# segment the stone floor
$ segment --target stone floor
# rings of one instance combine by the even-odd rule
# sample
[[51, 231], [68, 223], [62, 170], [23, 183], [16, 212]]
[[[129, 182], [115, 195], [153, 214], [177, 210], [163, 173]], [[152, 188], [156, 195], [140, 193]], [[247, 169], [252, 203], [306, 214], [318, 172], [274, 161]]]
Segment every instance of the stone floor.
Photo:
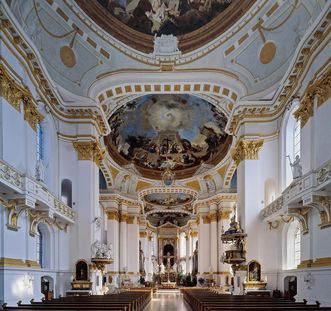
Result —
[[190, 309], [184, 303], [182, 295], [181, 295], [179, 290], [158, 290], [153, 296], [151, 302], [144, 311], [189, 311]]

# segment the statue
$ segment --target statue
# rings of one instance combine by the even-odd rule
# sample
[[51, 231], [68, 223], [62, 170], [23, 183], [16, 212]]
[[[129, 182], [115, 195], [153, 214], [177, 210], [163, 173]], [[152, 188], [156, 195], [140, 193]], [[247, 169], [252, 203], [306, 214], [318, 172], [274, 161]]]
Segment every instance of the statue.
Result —
[[153, 272], [156, 274], [158, 274], [160, 269], [160, 267], [157, 262], [156, 258], [153, 254], [151, 261], [152, 259], [153, 268]]
[[165, 273], [165, 267], [163, 263], [162, 263], [160, 267], [161, 269], [160, 268], [161, 272], [160, 270], [161, 274], [163, 274]]
[[207, 190], [208, 193], [211, 193], [216, 191], [216, 186], [214, 181], [212, 177], [211, 176], [207, 176], [203, 179], [205, 179]]
[[177, 264], [175, 262], [173, 266], [173, 271], [176, 272], [177, 272]]
[[144, 253], [142, 249], [140, 247], [139, 254], [139, 271], [140, 273], [144, 273], [145, 271], [144, 267], [145, 259]]
[[302, 175], [302, 167], [300, 163], [300, 159], [299, 155], [296, 155], [295, 160], [292, 164], [290, 160], [290, 165], [292, 169], [292, 173], [293, 179], [296, 179], [301, 177]]
[[44, 182], [44, 178], [45, 170], [43, 163], [41, 159], [38, 159], [36, 165], [36, 179], [39, 181]]
[[196, 275], [198, 272], [198, 241], [196, 241], [196, 248], [193, 253], [192, 262], [192, 275]]
[[225, 234], [231, 234], [241, 232], [241, 229], [238, 222], [235, 219], [235, 214], [231, 219], [230, 225], [229, 229], [225, 231]]
[[112, 258], [112, 245], [110, 242], [109, 246], [100, 242], [101, 241], [97, 241], [92, 244], [92, 253], [94, 253], [94, 256], [95, 258], [110, 259]]

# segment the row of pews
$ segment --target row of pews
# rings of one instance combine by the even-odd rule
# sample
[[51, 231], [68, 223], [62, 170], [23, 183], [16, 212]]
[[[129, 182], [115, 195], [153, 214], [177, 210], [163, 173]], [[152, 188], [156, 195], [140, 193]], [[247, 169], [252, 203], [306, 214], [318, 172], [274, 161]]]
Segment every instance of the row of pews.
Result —
[[152, 293], [152, 289], [146, 290], [142, 289], [142, 290], [127, 291], [117, 294], [85, 296], [75, 296], [65, 297], [39, 302], [31, 301], [31, 304], [23, 304], [19, 302], [17, 307], [3, 305], [3, 310], [27, 310], [31, 311], [36, 310], [42, 311], [51, 310], [73, 310], [71, 311], [80, 310], [84, 310], [88, 311], [97, 310], [106, 310], [129, 311], [143, 311], [149, 303], [151, 299]]
[[243, 296], [220, 294], [204, 289], [182, 289], [184, 301], [189, 305], [192, 310], [197, 311], [225, 311], [229, 310], [234, 311], [243, 311], [247, 310], [262, 311], [275, 311], [280, 310], [293, 311], [306, 310], [304, 311], [315, 310], [331, 310], [331, 308], [319, 307], [319, 302], [314, 305], [309, 305], [305, 302], [294, 302], [278, 298], [251, 296]]

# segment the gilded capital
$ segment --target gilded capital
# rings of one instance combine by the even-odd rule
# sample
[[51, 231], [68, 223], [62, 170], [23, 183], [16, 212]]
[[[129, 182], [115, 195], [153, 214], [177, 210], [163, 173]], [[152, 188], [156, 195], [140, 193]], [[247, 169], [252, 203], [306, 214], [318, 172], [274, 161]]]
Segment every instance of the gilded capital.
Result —
[[118, 221], [119, 220], [119, 216], [117, 211], [108, 211], [106, 212], [107, 216], [107, 219], [110, 220], [114, 220]]
[[99, 165], [102, 160], [104, 155], [104, 151], [102, 151], [98, 142], [96, 141], [76, 141], [72, 143], [74, 147], [77, 152], [78, 158], [78, 160], [87, 160], [94, 161], [99, 167]]
[[42, 114], [38, 111], [33, 101], [32, 102], [32, 97], [29, 95], [23, 95], [22, 98], [24, 105], [24, 120], [26, 120], [34, 131], [36, 131], [37, 123], [41, 122], [44, 118]]
[[317, 102], [317, 107], [319, 107], [325, 103], [329, 99], [331, 95], [331, 66], [326, 73], [322, 77], [315, 81], [310, 83], [305, 92], [303, 96], [298, 109], [294, 113], [295, 118], [301, 122], [301, 128], [305, 127], [304, 126], [313, 115], [314, 109], [314, 100], [316, 96]]
[[229, 220], [230, 218], [230, 214], [231, 216], [232, 211], [228, 210], [219, 210], [218, 212], [218, 216], [219, 220]]
[[232, 157], [236, 164], [238, 166], [241, 161], [246, 160], [257, 160], [258, 158], [258, 153], [261, 148], [263, 144], [264, 140], [262, 139], [254, 140], [242, 139], [237, 142], [235, 147], [232, 149], [231, 153]]
[[18, 111], [20, 112], [20, 106], [22, 98], [22, 94], [21, 89], [16, 81], [12, 78], [11, 77], [6, 69], [1, 65], [0, 66], [0, 96], [5, 98], [8, 102], [11, 105]]

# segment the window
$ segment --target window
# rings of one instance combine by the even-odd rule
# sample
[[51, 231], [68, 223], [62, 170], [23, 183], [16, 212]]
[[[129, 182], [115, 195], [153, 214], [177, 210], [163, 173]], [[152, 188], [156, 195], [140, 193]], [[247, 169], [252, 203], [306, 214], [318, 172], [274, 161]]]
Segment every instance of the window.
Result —
[[294, 235], [294, 256], [295, 266], [298, 266], [300, 264], [301, 258], [301, 243], [300, 232], [300, 228], [301, 227], [297, 226]]
[[288, 114], [288, 119], [286, 120], [285, 127], [284, 137], [285, 141], [285, 151], [284, 158], [286, 162], [284, 166], [285, 170], [285, 175], [284, 184], [285, 188], [289, 186], [293, 180], [292, 168], [291, 167], [290, 162], [293, 163], [297, 154], [300, 158], [300, 135], [301, 128], [300, 121], [296, 120], [293, 114], [297, 108], [297, 104], [295, 104], [292, 109]]
[[38, 122], [36, 126], [37, 134], [37, 146], [36, 144], [37, 151], [36, 149], [37, 156], [37, 160], [43, 160], [43, 130], [41, 124]]
[[298, 154], [300, 158], [300, 130], [301, 126], [300, 125], [300, 120], [296, 122], [295, 122], [294, 126], [293, 137], [294, 141], [293, 146], [294, 144], [293, 152], [294, 150], [293, 159], [295, 159], [295, 158]]
[[287, 251], [286, 249], [287, 256], [286, 269], [296, 269], [299, 264], [300, 264], [301, 258], [301, 236], [300, 225], [299, 223], [296, 219], [289, 223], [289, 225], [287, 231], [287, 238], [284, 240], [287, 245], [286, 244]]
[[36, 240], [36, 260], [40, 266], [41, 267], [43, 267], [43, 237], [39, 227], [39, 225], [37, 229]]
[[61, 183], [61, 198], [62, 202], [70, 207], [72, 207], [72, 182], [68, 179], [63, 179]]

